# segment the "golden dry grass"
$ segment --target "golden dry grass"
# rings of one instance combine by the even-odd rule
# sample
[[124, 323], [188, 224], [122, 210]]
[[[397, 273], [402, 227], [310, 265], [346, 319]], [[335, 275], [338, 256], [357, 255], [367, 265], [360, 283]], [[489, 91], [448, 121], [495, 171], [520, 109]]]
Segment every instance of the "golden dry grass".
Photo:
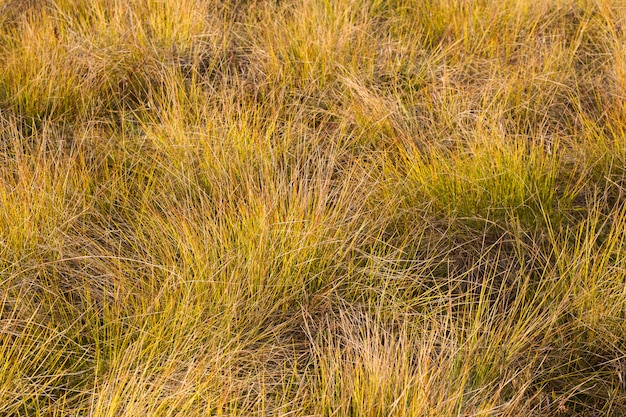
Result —
[[626, 416], [626, 4], [621, 0], [285, 0], [136, 0], [0, 0], [0, 416]]

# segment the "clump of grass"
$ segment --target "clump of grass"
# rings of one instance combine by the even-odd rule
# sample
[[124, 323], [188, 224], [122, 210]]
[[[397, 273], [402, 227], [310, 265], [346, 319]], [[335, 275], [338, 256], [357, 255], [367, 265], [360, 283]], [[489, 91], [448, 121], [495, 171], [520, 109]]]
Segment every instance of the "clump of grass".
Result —
[[624, 161], [626, 17], [619, 2], [610, 0], [487, 1], [225, 1], [203, 0], [133, 2], [65, 0], [40, 2], [0, 0], [0, 358], [0, 414], [21, 416], [274, 415], [460, 416], [623, 415], [626, 411], [626, 309], [624, 289]]

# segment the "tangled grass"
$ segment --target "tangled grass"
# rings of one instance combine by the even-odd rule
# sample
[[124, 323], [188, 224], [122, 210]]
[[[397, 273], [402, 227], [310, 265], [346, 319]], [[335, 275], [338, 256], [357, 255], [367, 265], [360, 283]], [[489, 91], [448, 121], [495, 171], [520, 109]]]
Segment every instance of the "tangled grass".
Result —
[[0, 0], [0, 416], [626, 416], [626, 7], [622, 0], [247, 0], [41, 0]]

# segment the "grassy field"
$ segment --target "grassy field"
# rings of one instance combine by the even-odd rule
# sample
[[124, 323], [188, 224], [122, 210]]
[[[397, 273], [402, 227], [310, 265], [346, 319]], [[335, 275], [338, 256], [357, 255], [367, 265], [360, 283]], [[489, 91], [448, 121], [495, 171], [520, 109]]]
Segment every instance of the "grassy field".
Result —
[[292, 416], [432, 416], [626, 416], [626, 1], [622, 0], [93, 0], [0, 0], [0, 416]]

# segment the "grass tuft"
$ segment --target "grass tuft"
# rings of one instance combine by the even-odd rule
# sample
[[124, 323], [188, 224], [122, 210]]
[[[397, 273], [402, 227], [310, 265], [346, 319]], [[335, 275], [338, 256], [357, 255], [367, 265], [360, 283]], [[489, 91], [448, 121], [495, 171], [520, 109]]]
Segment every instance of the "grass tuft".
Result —
[[236, 1], [0, 0], [0, 415], [5, 416], [617, 416], [626, 415], [626, 145], [626, 13], [620, 0], [472, 1], [432, 0], [240, 0]]

